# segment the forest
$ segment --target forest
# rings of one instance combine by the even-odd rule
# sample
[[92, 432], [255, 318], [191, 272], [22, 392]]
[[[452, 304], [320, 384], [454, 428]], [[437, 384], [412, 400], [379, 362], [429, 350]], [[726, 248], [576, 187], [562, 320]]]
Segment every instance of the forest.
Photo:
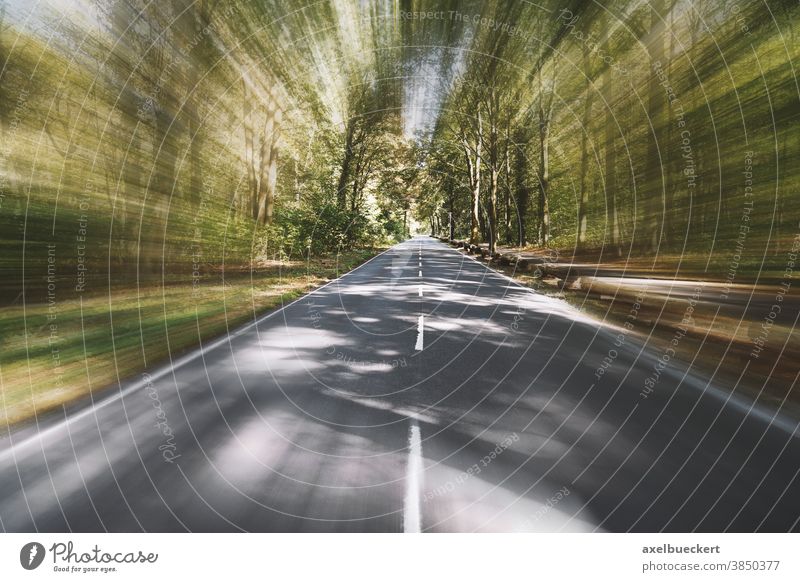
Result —
[[437, 231], [491, 245], [550, 247], [602, 261], [606, 258], [664, 257], [679, 269], [682, 262], [703, 265], [709, 276], [736, 256], [744, 279], [752, 279], [774, 262], [783, 263], [798, 229], [798, 169], [788, 161], [798, 156], [798, 86], [793, 64], [797, 57], [797, 4], [789, 3], [656, 2], [619, 3], [612, 7], [588, 3], [542, 11], [523, 3], [495, 5], [468, 34], [468, 48], [442, 64], [448, 85], [425, 145], [430, 194], [419, 206]]
[[[53, 0], [36, 4], [0, 2], [0, 246], [4, 389], [11, 401], [28, 402], [31, 382], [49, 394], [53, 371], [73, 395], [141, 369], [152, 349], [157, 360], [170, 352], [169, 334], [182, 330], [172, 347], [188, 346], [303, 290], [287, 281], [305, 276], [318, 282], [417, 232], [497, 246], [552, 250], [594, 262], [635, 260], [723, 280], [780, 279], [799, 230], [800, 87], [794, 65], [800, 56], [800, 5], [793, 1], [656, 0], [596, 2], [433, 0], [219, 1]], [[92, 381], [79, 364], [87, 359], [104, 365], [102, 377]], [[131, 354], [127, 367], [106, 354], [109, 342]], [[99, 330], [87, 346], [79, 344], [82, 327]], [[205, 331], [194, 328], [199, 316], [212, 327]], [[23, 376], [39, 358], [35, 378]]]
[[72, 281], [79, 272], [92, 290], [131, 276], [130, 260], [139, 279], [193, 271], [208, 265], [247, 265], [257, 256], [297, 256], [404, 238], [415, 218], [426, 229], [494, 244], [535, 245], [618, 255], [657, 253], [727, 261], [737, 240], [746, 248], [741, 263], [753, 270], [791, 244], [799, 217], [792, 195], [798, 186], [797, 154], [798, 85], [792, 62], [797, 58], [797, 3], [679, 2], [571, 3], [333, 1], [300, 6], [290, 2], [67, 2], [34, 13], [21, 4], [2, 4], [0, 54], [2, 62], [2, 258], [6, 267], [25, 276], [4, 278], [3, 298], [14, 300], [23, 285], [40, 288], [49, 244], [58, 243], [56, 277]]

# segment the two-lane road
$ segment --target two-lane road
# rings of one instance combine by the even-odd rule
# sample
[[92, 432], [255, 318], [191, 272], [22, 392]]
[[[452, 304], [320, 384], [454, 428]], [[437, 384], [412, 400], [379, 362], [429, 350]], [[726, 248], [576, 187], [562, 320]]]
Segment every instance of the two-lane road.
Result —
[[795, 420], [751, 404], [671, 362], [659, 369], [664, 352], [645, 350], [628, 335], [598, 325], [565, 304], [527, 290], [435, 240], [421, 237], [402, 243], [328, 285], [198, 351], [95, 400], [15, 431], [0, 441], [0, 527], [7, 531], [406, 531], [797, 530], [800, 516], [800, 451]]

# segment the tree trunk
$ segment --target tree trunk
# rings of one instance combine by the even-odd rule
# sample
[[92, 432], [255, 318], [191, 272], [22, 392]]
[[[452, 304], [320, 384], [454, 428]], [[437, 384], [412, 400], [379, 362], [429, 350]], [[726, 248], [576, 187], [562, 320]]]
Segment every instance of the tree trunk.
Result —
[[340, 209], [346, 208], [347, 186], [349, 181], [351, 168], [350, 168], [353, 156], [353, 144], [355, 127], [352, 119], [347, 126], [344, 153], [340, 174], [337, 187], [337, 204]]
[[593, 90], [590, 77], [589, 62], [589, 51], [585, 47], [583, 58], [584, 72], [587, 76], [587, 85], [582, 119], [581, 140], [580, 195], [578, 213], [578, 231], [577, 242], [579, 248], [584, 248], [587, 242], [588, 228], [589, 187], [587, 178], [589, 161], [588, 142], [591, 120], [591, 112], [593, 97]]
[[252, 114], [251, 93], [243, 76], [242, 82], [243, 86], [243, 119], [245, 142], [245, 158], [248, 181], [248, 194], [247, 205], [249, 215], [255, 220], [258, 215], [258, 183], [255, 162], [255, 147]]
[[257, 223], [263, 225], [271, 223], [274, 204], [274, 179], [273, 174], [277, 173], [276, 166], [277, 160], [273, 160], [273, 153], [277, 153], [276, 148], [276, 138], [277, 134], [276, 119], [278, 111], [274, 103], [270, 102], [268, 106], [267, 113], [263, 134], [261, 138], [258, 189], [258, 200]]
[[173, 125], [174, 118], [160, 107], [154, 106], [154, 127], [152, 145], [152, 175], [146, 193], [151, 219], [146, 237], [143, 237], [142, 245], [145, 249], [144, 263], [152, 273], [161, 272], [163, 266], [169, 259], [166, 255], [165, 241], [170, 199], [177, 189], [175, 176], [176, 160], [176, 147], [170, 137], [170, 129]]
[[470, 181], [471, 193], [471, 220], [470, 243], [476, 244], [480, 241], [482, 217], [480, 205], [480, 160], [478, 157], [474, 163], [470, 162], [468, 165], [471, 177]]
[[478, 128], [476, 140], [475, 154], [474, 161], [470, 161], [470, 153], [465, 142], [465, 150], [468, 160], [468, 167], [471, 177], [470, 181], [472, 202], [471, 209], [472, 218], [471, 223], [470, 243], [475, 244], [479, 243], [482, 228], [481, 224], [482, 220], [482, 216], [480, 204], [481, 169], [482, 163], [481, 159], [482, 137], [482, 121], [481, 112], [478, 111], [477, 116]]
[[359, 154], [355, 156], [355, 168], [353, 174], [352, 189], [350, 207], [351, 212], [355, 213], [357, 206], [360, 177], [363, 171], [363, 165], [364, 151], [363, 147], [359, 147]]
[[615, 147], [616, 127], [616, 122], [612, 113], [614, 94], [613, 88], [612, 69], [608, 68], [605, 73], [603, 87], [603, 94], [606, 102], [607, 112], [605, 124], [605, 166], [604, 170], [605, 178], [604, 190], [605, 202], [605, 216], [606, 230], [605, 241], [610, 240], [613, 251], [617, 256], [621, 256], [622, 252], [620, 241], [619, 219], [616, 204], [616, 151]]
[[480, 198], [479, 200], [480, 192], [479, 184], [473, 184], [471, 194], [471, 223], [470, 242], [473, 244], [477, 244], [480, 239]]
[[[190, 78], [190, 91], [194, 90], [194, 96], [192, 99], [192, 106], [188, 113], [188, 120], [187, 129], [189, 144], [190, 193], [189, 198], [194, 209], [198, 210], [202, 194], [203, 183], [202, 174], [201, 152], [203, 151], [203, 145], [201, 125], [199, 122], [200, 113], [198, 108], [201, 101], [197, 93], [196, 82], [196, 72], [192, 72]], [[196, 71], [196, 67], [190, 67], [190, 71]]]
[[518, 245], [524, 248], [527, 244], [527, 223], [526, 218], [530, 195], [527, 185], [523, 185], [518, 191], [516, 202], [518, 213]]
[[278, 109], [275, 116], [275, 127], [271, 144], [269, 172], [266, 193], [266, 205], [265, 203], [266, 215], [265, 220], [266, 224], [271, 224], [273, 220], [278, 170], [277, 166], [279, 157], [279, 146], [280, 126], [282, 119], [282, 111]]
[[489, 249], [490, 255], [494, 254], [498, 237], [498, 221], [497, 202], [498, 180], [498, 170], [493, 166], [490, 175], [490, 182], [488, 220]]
[[512, 210], [511, 206], [512, 200], [511, 190], [510, 149], [510, 130], [506, 132], [505, 152], [505, 161], [504, 165], [505, 175], [504, 204], [504, 225], [505, 241], [506, 245], [512, 245], [512, 229], [511, 222]]
[[488, 196], [488, 239], [490, 256], [494, 253], [498, 236], [497, 230], [498, 222], [497, 202], [498, 180], [499, 174], [497, 166], [497, 153], [496, 134], [492, 139], [490, 153], [490, 180]]
[[[664, 141], [666, 145], [664, 156], [665, 160], [664, 165], [667, 169], [666, 189], [664, 203], [664, 242], [669, 248], [673, 241], [673, 216], [675, 212], [675, 205], [676, 193], [682, 172], [680, 166], [680, 156], [675, 155], [679, 148], [674, 142], [677, 138], [677, 132], [674, 128], [671, 111], [671, 105], [668, 101], [665, 107], [666, 111], [664, 118], [666, 137]], [[672, 58], [675, 48], [675, 36], [674, 32], [675, 18], [675, 10], [670, 10], [670, 40], [668, 53], [666, 57], [667, 63], [665, 68], [668, 79], [672, 79]]]
[[[189, 200], [196, 213], [199, 208], [202, 196], [203, 184], [203, 176], [202, 153], [204, 149], [202, 119], [202, 109], [205, 102], [205, 93], [202, 89], [200, 78], [201, 67], [189, 65], [186, 70], [187, 80], [187, 99], [184, 107], [187, 117], [187, 131], [189, 143], [189, 159], [190, 185]], [[201, 33], [203, 29], [210, 19], [209, 7], [206, 2], [200, 1], [194, 10], [189, 10], [183, 13], [186, 29], [199, 40], [195, 50], [199, 60], [204, 64], [208, 62], [210, 40], [207, 35]]]
[[540, 122], [539, 134], [540, 138], [540, 157], [539, 180], [539, 245], [546, 246], [549, 241], [549, 202], [548, 198], [549, 192], [549, 121], [546, 119]]
[[454, 212], [455, 198], [454, 194], [451, 191], [449, 201], [448, 225], [449, 233], [449, 240], [453, 240], [455, 237], [455, 228], [453, 216]]
[[652, 0], [650, 6], [650, 28], [648, 50], [650, 65], [650, 75], [648, 85], [648, 119], [652, 127], [648, 141], [647, 156], [645, 163], [645, 176], [643, 184], [645, 191], [644, 215], [639, 230], [642, 234], [638, 237], [645, 247], [652, 252], [657, 251], [662, 240], [664, 224], [665, 187], [660, 156], [660, 151], [665, 145], [662, 140], [665, 93], [655, 72], [655, 63], [661, 63], [664, 53], [664, 24], [659, 11], [663, 6], [663, 0]]
[[516, 190], [515, 201], [517, 220], [517, 239], [519, 247], [524, 247], [527, 243], [526, 219], [527, 215], [530, 194], [527, 183], [527, 149], [529, 137], [525, 128], [519, 128], [516, 132], [514, 148], [514, 182]]

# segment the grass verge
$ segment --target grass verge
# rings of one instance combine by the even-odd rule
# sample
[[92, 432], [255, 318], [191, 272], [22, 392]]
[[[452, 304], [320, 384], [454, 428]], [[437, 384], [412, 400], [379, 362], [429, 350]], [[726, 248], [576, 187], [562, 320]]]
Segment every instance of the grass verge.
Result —
[[[786, 305], [779, 317], [770, 323], [767, 340], [758, 356], [753, 355], [753, 339], [763, 334], [765, 318], [771, 309], [769, 304], [749, 311], [742, 305], [722, 310], [706, 297], [695, 305], [690, 324], [676, 346], [674, 341], [681, 322], [687, 312], [687, 300], [672, 300], [656, 293], [645, 295], [636, 311], [636, 318], [628, 335], [646, 344], [651, 352], [662, 358], [665, 354], [709, 378], [710, 385], [742, 394], [781, 409], [800, 418], [800, 393], [794, 389], [800, 370], [800, 336], [796, 330], [794, 317]], [[630, 319], [632, 301], [623, 297], [600, 299], [565, 287], [560, 280], [549, 280], [533, 276], [530, 272], [517, 270], [514, 266], [492, 261], [488, 265], [535, 291], [561, 299], [603, 324], [615, 326], [620, 330]], [[475, 258], [486, 264], [486, 259]]]
[[16, 305], [0, 309], [0, 411], [0, 428], [20, 422], [107, 387], [196, 347], [200, 342], [215, 337], [291, 300], [348, 271], [375, 255], [379, 251], [361, 250], [307, 260], [264, 264], [252, 272], [212, 277], [193, 283], [161, 285], [112, 290], [105, 294], [70, 298], [50, 304]]

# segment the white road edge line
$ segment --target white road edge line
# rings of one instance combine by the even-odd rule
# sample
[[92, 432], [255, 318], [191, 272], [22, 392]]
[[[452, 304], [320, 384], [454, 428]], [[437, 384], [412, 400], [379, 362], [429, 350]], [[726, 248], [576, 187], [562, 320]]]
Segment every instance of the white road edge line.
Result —
[[424, 315], [420, 315], [418, 318], [418, 332], [415, 347], [415, 351], [422, 351], [423, 349], [424, 320]]
[[422, 466], [421, 439], [419, 426], [416, 421], [412, 419], [409, 429], [409, 448], [406, 477], [406, 488], [404, 502], [404, 514], [403, 519], [404, 533], [421, 533], [421, 516], [420, 501]]

